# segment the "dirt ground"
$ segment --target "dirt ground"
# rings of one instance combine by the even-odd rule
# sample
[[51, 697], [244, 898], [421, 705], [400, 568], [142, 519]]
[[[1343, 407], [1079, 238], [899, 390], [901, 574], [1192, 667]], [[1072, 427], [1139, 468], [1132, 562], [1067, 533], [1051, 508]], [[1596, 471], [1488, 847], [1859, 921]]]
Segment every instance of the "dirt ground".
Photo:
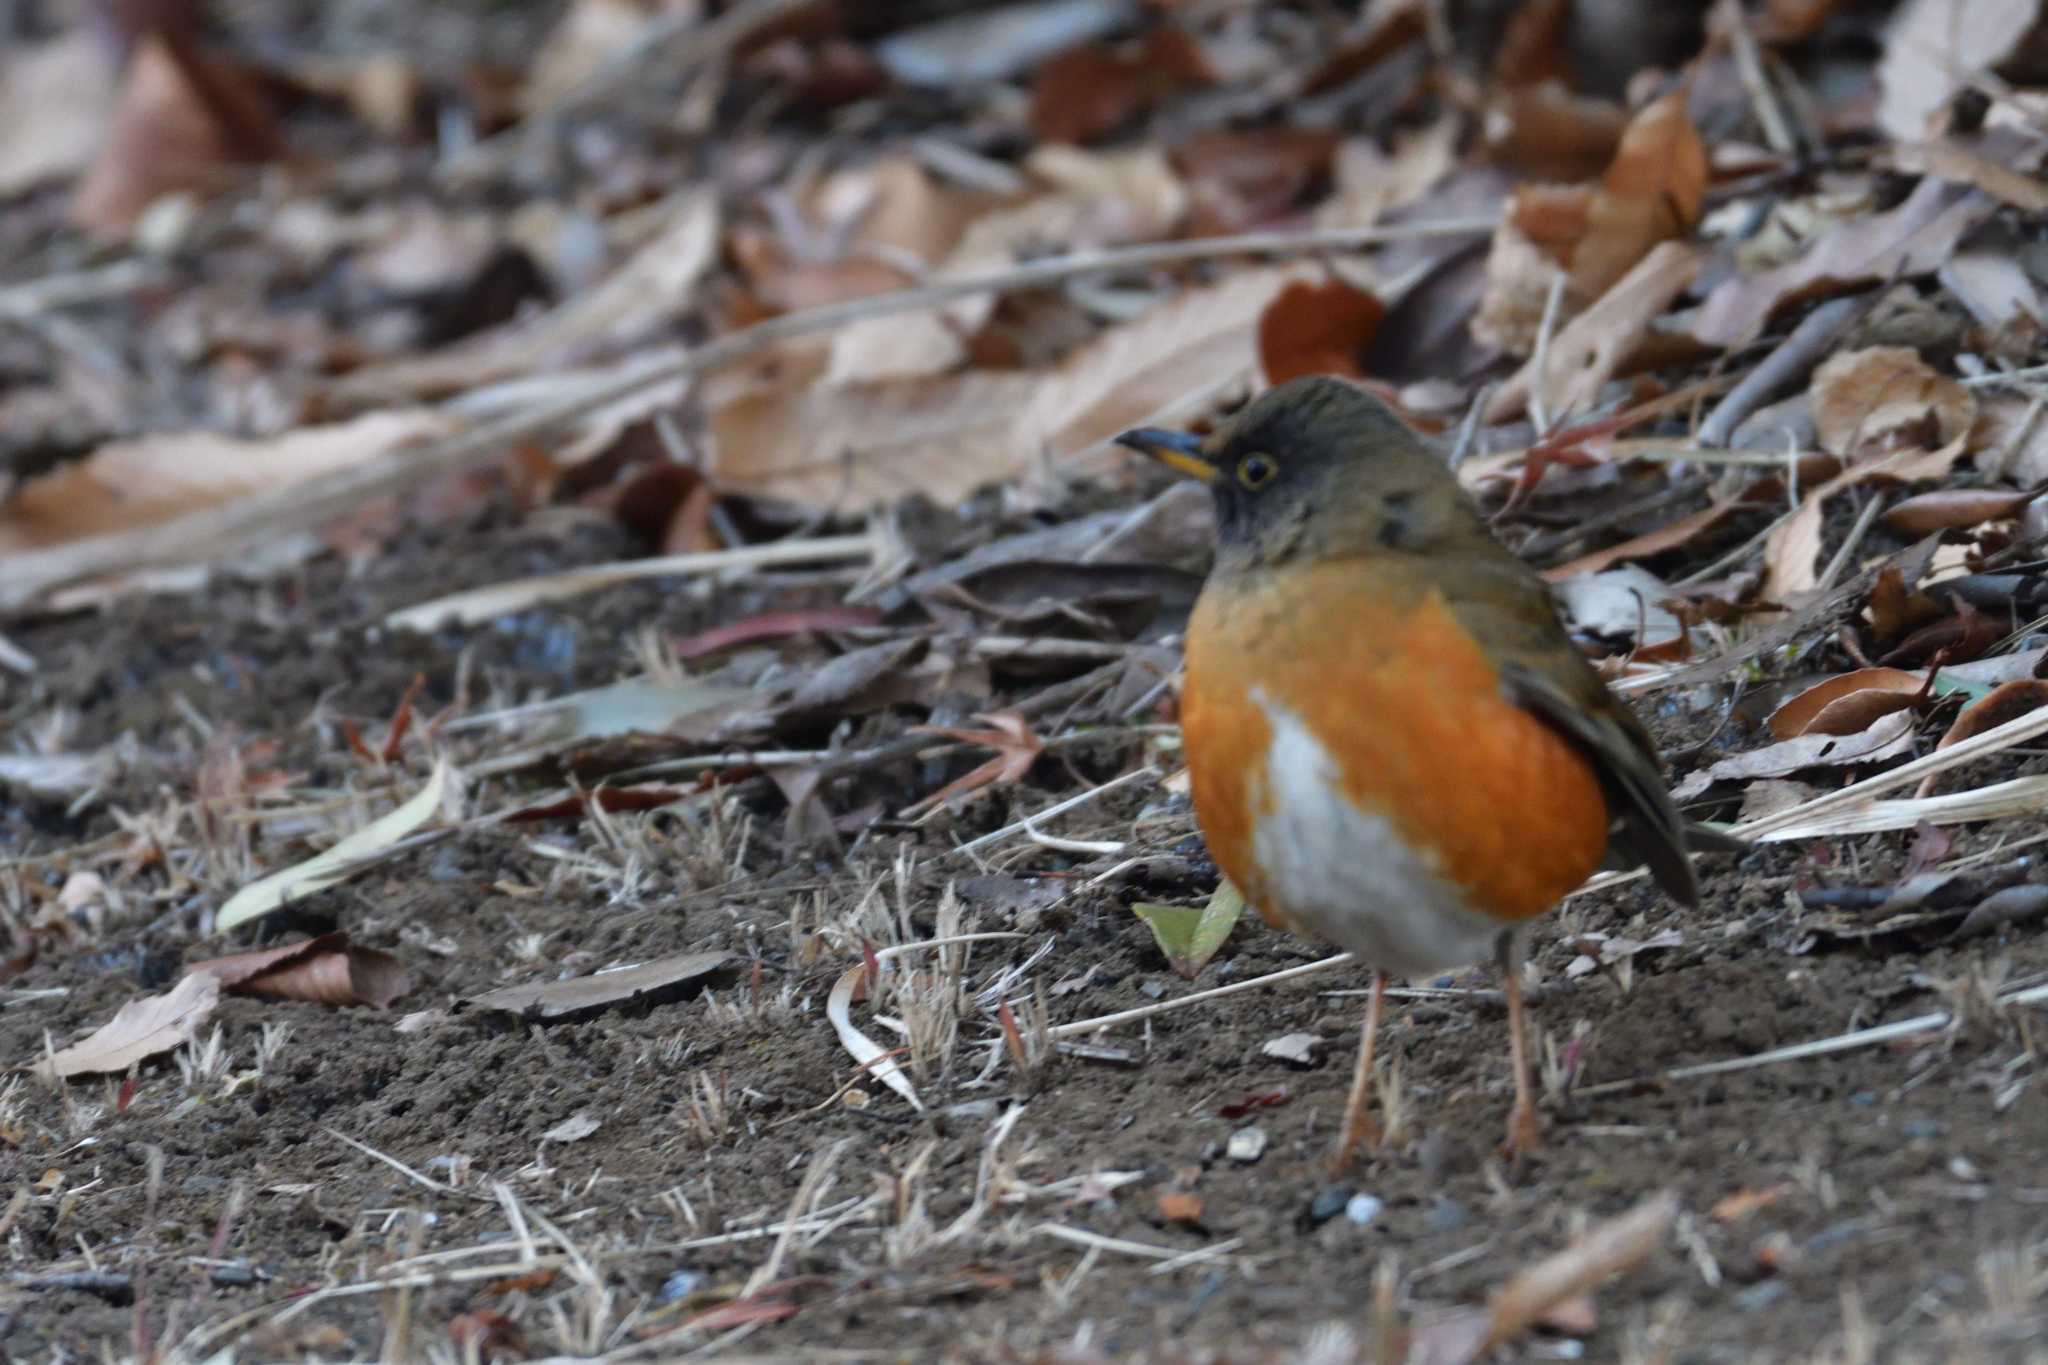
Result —
[[[1547, 1147], [1517, 1170], [1492, 1156], [1508, 1106], [1504, 1017], [1483, 971], [1435, 983], [1458, 991], [1395, 1003], [1386, 1040], [1401, 1070], [1402, 1135], [1338, 1183], [1324, 1164], [1355, 1044], [1359, 979], [1342, 971], [1239, 994], [1100, 1035], [1115, 1059], [1057, 1054], [1022, 1080], [985, 1015], [969, 1008], [947, 1067], [912, 1072], [928, 1114], [856, 1076], [823, 1011], [846, 954], [806, 955], [825, 926], [883, 943], [929, 937], [950, 883], [968, 929], [1022, 934], [972, 946], [968, 991], [1023, 961], [1057, 1024], [1307, 962], [1314, 948], [1246, 922], [1195, 986], [1171, 974], [1130, 903], [1200, 898], [1213, 881], [1183, 802], [1141, 781], [1055, 832], [1084, 840], [1115, 830], [1155, 860], [1105, 883], [1092, 879], [1118, 862], [1005, 839], [979, 868], [952, 844], [1144, 758], [1127, 737], [934, 825], [861, 837], [843, 858], [782, 844], [782, 798], [760, 780], [656, 813], [480, 830], [402, 857], [291, 912], [291, 931], [333, 924], [404, 959], [417, 985], [392, 1013], [236, 999], [223, 1002], [212, 1071], [147, 1062], [124, 1109], [113, 1084], [8, 1083], [6, 1352], [14, 1359], [115, 1358], [157, 1341], [195, 1360], [240, 1337], [245, 1359], [587, 1355], [810, 1359], [1340, 1359], [1375, 1332], [1375, 1277], [1418, 1320], [1484, 1296], [1587, 1224], [1668, 1188], [1684, 1208], [1673, 1245], [1597, 1295], [1590, 1321], [1512, 1349], [1511, 1358], [1725, 1361], [1841, 1358], [2018, 1360], [2037, 1350], [2048, 1125], [2022, 1020], [1998, 1018], [1884, 1047], [1549, 1103]], [[355, 579], [325, 560], [285, 580], [147, 600], [17, 630], [44, 672], [10, 691], [0, 728], [72, 707], [79, 749], [131, 733], [166, 753], [230, 733], [281, 740], [275, 762], [312, 788], [341, 781], [328, 728], [343, 717], [372, 732], [419, 673], [427, 715], [454, 698], [459, 659], [502, 700], [614, 677], [633, 629], [695, 630], [745, 607], [816, 598], [819, 580], [761, 578], [711, 597], [636, 586], [477, 630], [394, 637], [371, 626], [380, 612], [438, 589], [619, 553], [616, 531], [521, 528], [486, 516], [399, 544]], [[2032, 928], [1967, 943], [1815, 941], [1790, 890], [1801, 849], [1783, 844], [1710, 870], [1701, 911], [1685, 915], [1638, 883], [1571, 902], [1537, 935], [1538, 1019], [1580, 1089], [1940, 1010], [1972, 988], [2048, 968], [2048, 947]], [[194, 943], [203, 896], [115, 907], [0, 991], [0, 1053], [18, 1065], [81, 1034], [215, 945]], [[394, 1019], [505, 985], [708, 948], [736, 955], [708, 986], [545, 1025], [469, 1010], [408, 1033]], [[55, 887], [73, 849], [143, 822], [166, 798], [142, 765], [80, 812], [17, 800], [0, 811], [5, 875]], [[1682, 937], [1613, 971], [1568, 976], [1576, 934]], [[1903, 857], [1907, 835], [1837, 845], [1840, 879], [1882, 885]], [[967, 766], [961, 759], [861, 775], [894, 804]], [[1652, 715], [1669, 746], [1716, 723], [1668, 703]], [[1323, 1040], [1305, 1068], [1262, 1054], [1264, 1042], [1299, 1031]], [[597, 1125], [573, 1141], [544, 1136], [579, 1114]], [[759, 1229], [814, 1213], [783, 1246]]]

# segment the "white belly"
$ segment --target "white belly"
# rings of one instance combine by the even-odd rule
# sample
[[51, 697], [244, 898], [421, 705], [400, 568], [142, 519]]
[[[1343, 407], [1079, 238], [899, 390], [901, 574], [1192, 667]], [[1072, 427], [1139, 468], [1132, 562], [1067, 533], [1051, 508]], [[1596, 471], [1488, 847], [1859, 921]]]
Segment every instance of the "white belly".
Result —
[[1419, 976], [1468, 965], [1488, 957], [1506, 925], [1471, 908], [1462, 890], [1403, 842], [1387, 819], [1360, 809], [1342, 790], [1337, 766], [1298, 717], [1256, 689], [1252, 697], [1266, 712], [1273, 736], [1266, 767], [1267, 792], [1254, 794], [1254, 809], [1267, 810], [1252, 833], [1252, 849], [1267, 897], [1296, 925], [1394, 976]]

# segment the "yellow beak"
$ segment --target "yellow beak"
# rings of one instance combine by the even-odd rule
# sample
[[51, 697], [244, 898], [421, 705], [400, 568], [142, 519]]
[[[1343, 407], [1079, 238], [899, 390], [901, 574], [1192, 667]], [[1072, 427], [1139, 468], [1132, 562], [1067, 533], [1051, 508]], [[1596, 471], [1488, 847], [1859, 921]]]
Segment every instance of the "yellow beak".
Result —
[[1116, 443], [1144, 454], [1185, 475], [1205, 483], [1213, 483], [1219, 476], [1219, 470], [1203, 455], [1201, 438], [1188, 433], [1158, 428], [1140, 428], [1124, 432], [1115, 438]]

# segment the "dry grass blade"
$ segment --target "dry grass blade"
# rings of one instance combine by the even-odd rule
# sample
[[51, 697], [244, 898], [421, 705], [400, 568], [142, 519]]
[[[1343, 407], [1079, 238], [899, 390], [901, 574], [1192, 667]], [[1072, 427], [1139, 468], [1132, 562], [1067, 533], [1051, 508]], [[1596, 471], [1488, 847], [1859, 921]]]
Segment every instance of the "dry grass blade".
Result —
[[444, 758], [438, 760], [427, 782], [416, 794], [384, 816], [355, 831], [319, 855], [245, 886], [223, 905], [215, 920], [215, 932], [222, 932], [269, 913], [292, 901], [336, 884], [351, 874], [351, 865], [413, 833], [439, 811], [451, 780], [452, 766]]
[[863, 964], [849, 969], [840, 976], [827, 998], [827, 1017], [842, 1045], [861, 1067], [890, 1088], [919, 1112], [924, 1112], [925, 1106], [894, 1056], [865, 1035], [851, 1020], [851, 1006], [855, 995], [865, 980], [868, 968]]

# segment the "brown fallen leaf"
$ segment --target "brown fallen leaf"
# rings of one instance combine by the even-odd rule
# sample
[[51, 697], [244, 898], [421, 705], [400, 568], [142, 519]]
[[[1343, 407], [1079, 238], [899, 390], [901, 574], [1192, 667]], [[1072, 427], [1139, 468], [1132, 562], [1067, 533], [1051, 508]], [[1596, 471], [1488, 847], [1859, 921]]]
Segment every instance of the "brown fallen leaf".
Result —
[[1824, 450], [1852, 459], [1908, 449], [1932, 450], [1968, 435], [1976, 415], [1976, 399], [1961, 383], [1934, 370], [1912, 347], [1879, 346], [1833, 354], [1815, 370], [1809, 390], [1818, 442]]
[[1299, 281], [1288, 284], [1269, 302], [1258, 321], [1258, 353], [1267, 385], [1274, 386], [1305, 375], [1332, 374], [1357, 379], [1367, 377], [1361, 361], [1387, 311], [1376, 296], [1337, 278], [1320, 283]]
[[1902, 670], [1882, 667], [1862, 669], [1825, 680], [1789, 698], [1771, 714], [1768, 724], [1773, 737], [1781, 740], [1803, 735], [1848, 735], [1862, 732], [1882, 716], [1920, 704], [1929, 697], [1932, 679]]
[[1650, 531], [1543, 571], [1543, 576], [1553, 582], [1600, 572], [1626, 560], [1648, 558], [1685, 545], [1719, 524], [1745, 505], [1739, 498], [1711, 504], [1705, 508]]
[[189, 1042], [217, 1006], [221, 990], [219, 979], [204, 974], [185, 976], [170, 992], [134, 1000], [123, 1006], [108, 1023], [78, 1042], [35, 1063], [30, 1070], [49, 1079], [124, 1071], [136, 1063]]
[[279, 158], [285, 150], [268, 98], [254, 81], [224, 61], [201, 52], [186, 34], [154, 30], [143, 35], [131, 51], [105, 145], [75, 191], [70, 216], [78, 226], [105, 238], [125, 235], [150, 204], [166, 194], [186, 191], [208, 196], [229, 187], [242, 167]]
[[1940, 489], [1910, 497], [1887, 509], [1881, 519], [1887, 527], [1904, 535], [1916, 537], [1945, 530], [1973, 527], [1987, 522], [2011, 520], [2038, 496], [2039, 492], [1989, 488]]
[[[1471, 324], [1475, 337], [1519, 356], [1532, 353], [1558, 270], [1565, 272], [1558, 321], [1574, 318], [1642, 264], [1655, 247], [1689, 235], [1700, 219], [1707, 179], [1706, 149], [1685, 111], [1685, 91], [1680, 88], [1651, 103], [1635, 115], [1598, 187], [1527, 186], [1516, 191], [1496, 233], [1487, 268], [1487, 292]], [[1655, 277], [1640, 280], [1637, 291], [1654, 294]], [[1659, 309], [1691, 282], [1689, 276], [1657, 305]], [[1678, 257], [1666, 263], [1676, 271]]]
[[412, 989], [412, 980], [399, 959], [384, 951], [352, 945], [345, 934], [336, 931], [292, 944], [213, 959], [187, 966], [187, 976], [203, 973], [213, 976], [227, 993], [283, 1000], [385, 1009]]
[[955, 799], [972, 798], [1021, 780], [1044, 751], [1044, 742], [1032, 732], [1024, 716], [1015, 712], [993, 712], [979, 715], [975, 718], [988, 722], [988, 729], [977, 729], [923, 725], [910, 727], [907, 733], [936, 735], [996, 749], [996, 756], [923, 799], [905, 808], [900, 814], [903, 819]]
[[86, 459], [22, 485], [0, 512], [0, 556], [153, 525], [250, 494], [284, 487], [373, 460], [403, 446], [449, 434], [448, 419], [418, 410], [370, 413], [350, 422], [302, 427], [268, 439], [246, 439], [205, 431], [159, 433], [105, 445]]
[[1171, 25], [1153, 28], [1139, 41], [1117, 49], [1093, 43], [1073, 47], [1040, 64], [1033, 76], [1030, 115], [1031, 128], [1041, 143], [1086, 143], [1111, 132], [1133, 116], [1156, 105], [1178, 91], [1214, 83], [1216, 78], [1196, 39], [1185, 30]]
[[503, 988], [464, 1000], [466, 1006], [514, 1014], [528, 1019], [549, 1020], [623, 1003], [695, 981], [723, 967], [733, 956], [724, 950], [671, 956], [637, 965], [566, 980], [539, 982]]

